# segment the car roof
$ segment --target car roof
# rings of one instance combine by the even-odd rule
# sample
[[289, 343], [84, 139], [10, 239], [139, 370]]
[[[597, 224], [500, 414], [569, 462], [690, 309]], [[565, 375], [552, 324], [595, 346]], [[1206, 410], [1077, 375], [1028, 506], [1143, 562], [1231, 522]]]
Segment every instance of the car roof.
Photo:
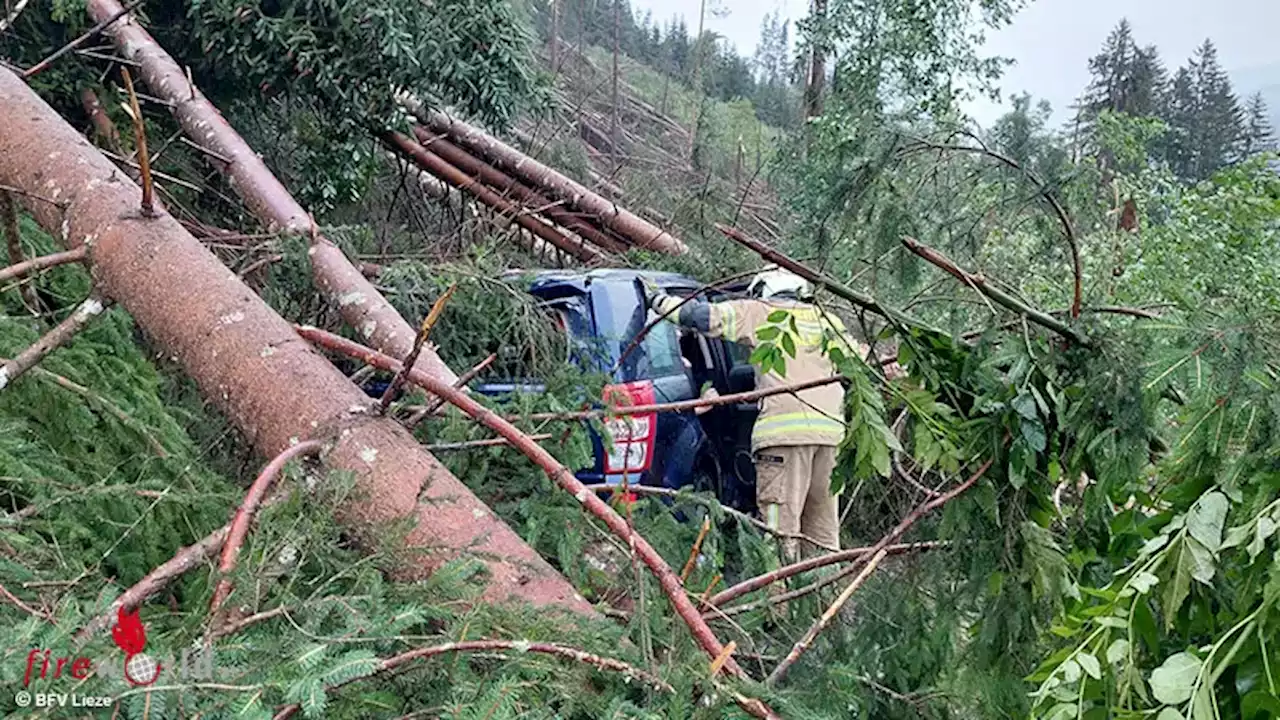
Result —
[[631, 282], [640, 277], [645, 278], [661, 286], [699, 286], [698, 281], [678, 273], [661, 271], [639, 270], [628, 268], [605, 268], [589, 270], [541, 269], [520, 269], [507, 271], [502, 274], [503, 278], [513, 282], [526, 277], [532, 280], [527, 289], [535, 294], [558, 289], [572, 288], [584, 293], [588, 284], [595, 282]]

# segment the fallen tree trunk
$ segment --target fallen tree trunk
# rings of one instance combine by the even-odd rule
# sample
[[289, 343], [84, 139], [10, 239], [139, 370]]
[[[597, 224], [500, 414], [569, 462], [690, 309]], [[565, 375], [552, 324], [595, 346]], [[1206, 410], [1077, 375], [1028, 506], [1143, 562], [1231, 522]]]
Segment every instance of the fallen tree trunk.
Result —
[[499, 213], [513, 223], [529, 231], [539, 238], [584, 262], [598, 264], [607, 261], [603, 254], [583, 241], [575, 242], [552, 226], [527, 213], [469, 175], [401, 133], [387, 132], [380, 135], [383, 142], [434, 176], [452, 186], [473, 196]]
[[579, 235], [593, 244], [609, 252], [624, 253], [628, 248], [624, 243], [608, 235], [574, 214], [565, 210], [555, 203], [482, 160], [478, 159], [442, 137], [433, 135], [423, 128], [417, 127], [413, 133], [420, 145], [466, 173], [475, 177], [502, 196], [508, 196], [524, 206], [527, 211], [544, 215], [553, 222]]
[[402, 104], [432, 130], [444, 134], [459, 145], [537, 188], [577, 209], [598, 216], [603, 227], [631, 240], [638, 247], [679, 255], [687, 253], [689, 248], [685, 244], [664, 230], [622, 208], [570, 178], [535, 160], [473, 126], [440, 112], [428, 110], [415, 100], [402, 96]]
[[[416, 332], [337, 247], [316, 231], [314, 221], [210, 102], [188, 80], [182, 69], [129, 14], [109, 26], [105, 31], [125, 59], [138, 63], [138, 73], [153, 93], [170, 104], [170, 110], [192, 140], [216, 154], [206, 159], [227, 177], [252, 213], [272, 231], [288, 231], [311, 236], [313, 241], [309, 253], [317, 287], [351, 327], [357, 329], [367, 342], [395, 357], [404, 358], [410, 350]], [[430, 347], [420, 357], [416, 366], [447, 383], [456, 382], [456, 376]], [[86, 9], [97, 22], [109, 19], [124, 10], [117, 0], [88, 0]]]
[[272, 457], [301, 440], [315, 438], [329, 443], [325, 467], [353, 473], [358, 495], [337, 513], [361, 541], [373, 544], [386, 523], [413, 516], [418, 521], [402, 542], [388, 548], [405, 578], [421, 578], [445, 561], [474, 554], [484, 560], [490, 572], [484, 598], [491, 601], [519, 600], [593, 613], [572, 587], [396, 423], [373, 414], [374, 401], [352, 384], [171, 216], [143, 219], [138, 212], [140, 190], [13, 74], [0, 69], [0, 182], [36, 195], [51, 192], [67, 202], [61, 208], [31, 199], [23, 200], [37, 221], [71, 248], [87, 245], [96, 287], [125, 308], [166, 357], [174, 357], [210, 401], [232, 421], [262, 456]]

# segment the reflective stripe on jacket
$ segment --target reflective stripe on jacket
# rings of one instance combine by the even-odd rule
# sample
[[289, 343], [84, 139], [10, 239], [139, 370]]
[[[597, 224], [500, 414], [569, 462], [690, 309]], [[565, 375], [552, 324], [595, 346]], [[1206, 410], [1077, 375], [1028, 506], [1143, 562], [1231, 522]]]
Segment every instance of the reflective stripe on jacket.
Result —
[[[849, 354], [848, 342], [854, 342], [853, 351], [864, 357], [869, 349], [856, 341], [848, 341], [842, 320], [809, 304], [789, 301], [746, 299], [712, 303], [692, 301], [682, 306], [678, 315], [667, 315], [668, 319], [706, 334], [755, 348], [759, 342], [755, 330], [770, 325], [768, 316], [778, 310], [786, 310], [796, 322], [796, 357], [785, 356], [786, 378], [771, 372], [761, 375], [757, 367], [757, 388], [764, 389], [832, 376], [837, 370], [821, 350], [824, 330], [832, 330], [832, 344]], [[760, 412], [753, 429], [752, 450], [773, 446], [811, 445], [839, 445], [844, 435], [843, 389], [840, 384], [835, 383], [794, 393], [780, 393], [762, 398]], [[654, 311], [664, 315], [682, 299], [663, 295], [654, 300]], [[789, 320], [781, 324], [789, 334]]]

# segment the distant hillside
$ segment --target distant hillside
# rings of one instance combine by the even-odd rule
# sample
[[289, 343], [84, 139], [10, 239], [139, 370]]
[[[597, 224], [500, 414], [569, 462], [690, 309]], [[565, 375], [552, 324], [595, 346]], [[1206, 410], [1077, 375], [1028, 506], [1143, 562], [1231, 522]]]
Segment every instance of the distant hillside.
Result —
[[1231, 76], [1239, 97], [1243, 100], [1253, 94], [1261, 92], [1270, 110], [1273, 127], [1280, 129], [1280, 63], [1272, 63], [1267, 65], [1251, 67], [1232, 72]]

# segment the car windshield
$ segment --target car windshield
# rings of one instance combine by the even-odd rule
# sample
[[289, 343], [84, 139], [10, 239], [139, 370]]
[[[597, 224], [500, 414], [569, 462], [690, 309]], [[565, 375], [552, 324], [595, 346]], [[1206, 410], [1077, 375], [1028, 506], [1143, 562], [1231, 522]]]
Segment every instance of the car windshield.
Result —
[[[609, 293], [608, 299], [595, 305], [595, 318], [598, 335], [592, 344], [596, 345], [593, 353], [603, 368], [610, 368], [647, 324], [658, 316], [630, 298], [630, 292]], [[683, 374], [684, 370], [675, 326], [667, 321], [655, 325], [628, 355], [620, 369], [620, 379], [628, 381]]]

